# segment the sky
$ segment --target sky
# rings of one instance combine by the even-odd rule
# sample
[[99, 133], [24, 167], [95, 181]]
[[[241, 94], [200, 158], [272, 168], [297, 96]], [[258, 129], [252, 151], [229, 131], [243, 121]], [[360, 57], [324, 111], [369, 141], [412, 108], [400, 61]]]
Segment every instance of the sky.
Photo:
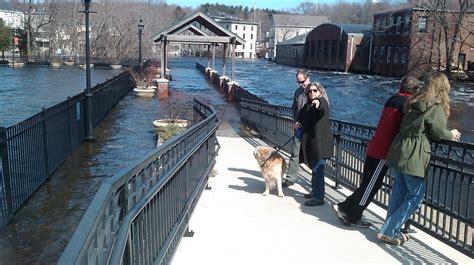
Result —
[[[262, 8], [260, 9], [266, 8], [278, 10], [292, 8], [296, 7], [299, 3], [304, 2], [303, 0], [236, 0], [176, 0], [166, 0], [166, 3], [173, 4], [195, 8], [200, 5], [206, 3], [216, 3], [228, 5], [240, 5], [244, 6], [253, 7], [254, 3], [256, 8]], [[339, 0], [316, 0], [312, 2], [327, 3], [334, 3]]]

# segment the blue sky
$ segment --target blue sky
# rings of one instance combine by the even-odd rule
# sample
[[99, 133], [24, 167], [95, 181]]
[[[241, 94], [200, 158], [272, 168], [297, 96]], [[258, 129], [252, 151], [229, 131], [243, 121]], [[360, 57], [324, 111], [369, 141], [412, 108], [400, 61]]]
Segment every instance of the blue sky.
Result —
[[[208, 3], [216, 3], [228, 5], [240, 5], [244, 6], [253, 7], [254, 3], [256, 4], [256, 8], [269, 8], [277, 10], [292, 8], [296, 7], [299, 3], [304, 2], [304, 0], [165, 0], [169, 4], [176, 4], [182, 6], [186, 6], [195, 8], [201, 4]], [[317, 0], [312, 2], [327, 3], [334, 3], [338, 0]]]

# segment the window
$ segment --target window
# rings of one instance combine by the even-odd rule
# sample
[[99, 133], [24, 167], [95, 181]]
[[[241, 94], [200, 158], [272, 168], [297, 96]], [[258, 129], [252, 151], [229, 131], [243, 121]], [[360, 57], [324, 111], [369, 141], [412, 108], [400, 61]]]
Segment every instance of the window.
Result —
[[384, 62], [384, 61], [385, 57], [384, 59], [385, 53], [385, 47], [381, 47], [380, 50], [380, 62]]
[[244, 24], [243, 28], [244, 32], [246, 30], [246, 26]]
[[244, 51], [245, 47], [245, 44], [242, 44], [242, 48]]
[[243, 39], [245, 39], [245, 33], [243, 33]]
[[238, 25], [235, 25], [235, 30], [239, 29], [238, 28]]
[[251, 34], [250, 37], [251, 40], [253, 40], [253, 34]]
[[226, 28], [229, 29], [229, 25], [227, 25]]
[[390, 32], [394, 34], [396, 33], [397, 17], [394, 16], [392, 17], [391, 18]]
[[391, 51], [392, 50], [390, 46], [387, 48], [387, 56], [386, 60], [388, 64], [389, 63], [391, 62], [391, 54], [392, 56]]
[[323, 58], [326, 59], [328, 58], [329, 52], [329, 40], [325, 40], [324, 43], [323, 54]]
[[407, 53], [407, 47], [403, 47], [402, 51], [401, 62], [401, 63], [405, 64], [406, 63]]
[[252, 51], [253, 48], [253, 44], [251, 42], [250, 44], [250, 48]]
[[394, 63], [398, 63], [399, 59], [399, 55], [400, 51], [399, 47], [395, 47], [394, 53], [394, 57], [393, 61]]
[[403, 33], [408, 33], [409, 31], [409, 22], [410, 18], [409, 14], [406, 14], [404, 17], [404, 26]]
[[318, 58], [319, 60], [322, 48], [321, 43], [322, 45], [321, 40], [318, 40], [317, 43], [316, 58]]
[[396, 34], [400, 34], [401, 18], [401, 16], [397, 16], [396, 23]]
[[426, 32], [427, 22], [427, 17], [425, 16], [420, 16], [418, 20], [418, 32]]
[[337, 47], [337, 40], [332, 40], [331, 43], [331, 59], [336, 59]]
[[376, 62], [377, 60], [378, 51], [378, 47], [374, 47], [373, 54], [373, 61]]
[[253, 26], [251, 26], [251, 31], [253, 31]]

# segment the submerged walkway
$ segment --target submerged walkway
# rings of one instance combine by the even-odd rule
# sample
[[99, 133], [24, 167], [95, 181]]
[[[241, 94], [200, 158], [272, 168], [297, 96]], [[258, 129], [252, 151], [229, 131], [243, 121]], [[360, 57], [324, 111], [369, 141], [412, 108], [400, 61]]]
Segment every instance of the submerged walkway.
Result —
[[412, 235], [412, 239], [402, 246], [391, 246], [380, 243], [376, 238], [377, 229], [382, 225], [385, 211], [371, 203], [364, 216], [376, 226], [369, 229], [346, 227], [339, 223], [330, 206], [332, 203], [343, 200], [349, 192], [345, 190], [335, 190], [326, 185], [326, 204], [318, 207], [307, 207], [303, 205], [305, 200], [303, 194], [309, 191], [310, 173], [301, 169], [299, 183], [288, 189], [284, 189], [285, 198], [278, 198], [274, 190], [270, 196], [262, 196], [264, 183], [253, 155], [254, 146], [264, 143], [244, 131], [235, 130], [222, 118], [222, 124], [218, 132], [218, 137], [221, 147], [215, 168], [217, 175], [209, 180], [212, 189], [204, 192], [196, 208], [190, 223], [190, 229], [195, 232], [193, 237], [186, 237], [182, 239], [173, 260], [172, 265], [203, 264], [386, 264], [424, 264], [428, 263], [443, 264], [472, 264], [472, 259], [419, 230]]

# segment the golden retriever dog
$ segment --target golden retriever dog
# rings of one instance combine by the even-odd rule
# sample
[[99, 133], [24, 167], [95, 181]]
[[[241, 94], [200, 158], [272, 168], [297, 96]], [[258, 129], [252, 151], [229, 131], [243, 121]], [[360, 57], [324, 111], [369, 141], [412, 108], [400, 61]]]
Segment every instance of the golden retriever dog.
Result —
[[254, 155], [260, 167], [265, 183], [265, 191], [262, 193], [264, 196], [269, 195], [269, 191], [277, 187], [279, 198], [284, 196], [282, 189], [282, 179], [285, 174], [286, 163], [284, 159], [279, 152], [275, 153], [275, 149], [265, 146], [257, 146], [254, 151]]

